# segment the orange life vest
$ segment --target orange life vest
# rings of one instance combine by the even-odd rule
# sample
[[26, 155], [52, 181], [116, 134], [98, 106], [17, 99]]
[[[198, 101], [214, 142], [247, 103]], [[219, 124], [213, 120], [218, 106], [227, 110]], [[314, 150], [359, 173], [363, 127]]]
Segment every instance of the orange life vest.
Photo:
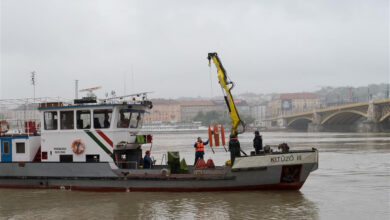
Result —
[[196, 142], [196, 152], [200, 151], [204, 151], [204, 146], [203, 142]]

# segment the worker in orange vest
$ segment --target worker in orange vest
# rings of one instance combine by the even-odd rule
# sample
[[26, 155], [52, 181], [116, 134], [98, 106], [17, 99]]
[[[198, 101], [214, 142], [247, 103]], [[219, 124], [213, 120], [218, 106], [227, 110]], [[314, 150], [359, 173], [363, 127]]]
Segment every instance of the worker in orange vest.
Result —
[[195, 159], [194, 166], [196, 165], [197, 161], [199, 158], [203, 159], [204, 153], [204, 146], [207, 145], [208, 145], [208, 141], [204, 142], [202, 141], [201, 137], [198, 137], [197, 139], [197, 143], [196, 141], [194, 145], [195, 151]]

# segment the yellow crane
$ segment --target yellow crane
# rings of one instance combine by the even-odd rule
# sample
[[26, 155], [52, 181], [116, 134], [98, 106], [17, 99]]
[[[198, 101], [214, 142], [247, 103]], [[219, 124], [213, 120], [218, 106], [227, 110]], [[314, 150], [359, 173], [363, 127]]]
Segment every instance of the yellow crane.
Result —
[[240, 119], [238, 111], [234, 102], [233, 95], [232, 97], [231, 91], [234, 87], [234, 83], [228, 78], [225, 70], [216, 52], [212, 52], [214, 53], [208, 53], [209, 67], [211, 64], [211, 60], [213, 61], [217, 69], [217, 71], [219, 83], [222, 89], [224, 94], [224, 98], [229, 111], [229, 114], [231, 118], [232, 122], [231, 134], [237, 135], [242, 133], [245, 132], [245, 122]]

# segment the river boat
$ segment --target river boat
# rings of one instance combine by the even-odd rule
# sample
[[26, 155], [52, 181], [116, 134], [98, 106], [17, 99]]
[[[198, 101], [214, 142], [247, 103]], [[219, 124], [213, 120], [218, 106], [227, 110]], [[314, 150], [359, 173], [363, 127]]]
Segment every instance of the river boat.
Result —
[[[167, 152], [167, 163], [163, 165], [155, 165], [148, 169], [143, 168], [143, 159], [144, 152], [140, 146], [153, 143], [153, 135], [141, 133], [143, 117], [153, 106], [146, 93], [141, 93], [125, 97], [109, 98], [99, 100], [94, 96], [90, 96], [70, 102], [41, 102], [38, 107], [40, 119], [36, 121], [30, 120], [21, 124], [25, 127], [17, 132], [11, 132], [10, 122], [6, 120], [0, 120], [0, 140], [1, 144], [0, 157], [0, 188], [9, 188], [54, 189], [100, 191], [168, 191], [173, 192], [248, 190], [299, 190], [306, 180], [311, 172], [318, 168], [318, 151], [314, 148], [306, 150], [273, 151], [267, 150], [236, 158], [232, 165], [214, 166], [206, 166], [200, 167], [183, 164], [177, 152]], [[228, 107], [230, 112], [234, 111], [234, 101], [232, 106]], [[237, 126], [232, 126], [233, 133]]]

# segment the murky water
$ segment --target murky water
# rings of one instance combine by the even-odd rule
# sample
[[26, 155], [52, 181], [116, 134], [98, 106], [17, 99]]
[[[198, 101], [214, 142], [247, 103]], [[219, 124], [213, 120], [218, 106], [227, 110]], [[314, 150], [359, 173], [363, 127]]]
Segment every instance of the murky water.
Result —
[[[69, 191], [53, 190], [10, 190], [0, 189], [0, 218], [23, 219], [198, 219], [390, 219], [390, 134], [358, 134], [336, 133], [277, 133], [271, 132], [263, 134], [265, 144], [275, 145], [281, 142], [287, 142], [294, 149], [317, 147], [320, 151], [319, 169], [310, 175], [306, 183], [300, 191], [209, 192], [205, 193], [104, 193]], [[157, 134], [152, 149], [152, 153], [159, 164], [163, 153], [169, 150], [175, 151], [180, 150], [181, 157], [185, 157], [188, 163], [192, 163], [194, 158], [193, 151], [193, 143], [196, 137], [204, 134]], [[208, 147], [206, 151], [206, 159], [210, 158], [214, 159], [215, 163], [221, 165], [228, 159], [228, 155], [223, 148], [216, 149], [214, 155]], [[252, 134], [248, 133], [240, 136], [242, 146], [246, 152], [250, 152]], [[151, 146], [144, 146], [145, 150]]]

